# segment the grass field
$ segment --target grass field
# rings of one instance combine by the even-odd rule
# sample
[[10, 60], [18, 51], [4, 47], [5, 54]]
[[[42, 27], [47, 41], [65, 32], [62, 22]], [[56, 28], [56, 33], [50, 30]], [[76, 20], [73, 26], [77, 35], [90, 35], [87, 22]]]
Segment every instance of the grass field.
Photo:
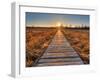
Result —
[[34, 62], [35, 64], [36, 59], [40, 57], [46, 49], [54, 36], [57, 30], [56, 28], [52, 28], [38, 27], [26, 27], [26, 67], [30, 67], [33, 66]]
[[62, 33], [63, 32], [65, 36], [68, 40], [73, 48], [77, 51], [80, 56], [85, 64], [89, 64], [89, 29], [78, 29], [72, 28], [74, 29], [62, 29]]
[[[41, 56], [42, 56], [42, 55], [47, 48], [52, 39], [56, 33], [58, 29], [57, 28], [47, 27], [26, 27], [26, 67], [32, 67], [35, 63], [37, 59]], [[74, 28], [60, 28], [60, 29], [73, 48], [76, 50], [82, 59], [85, 64], [89, 64], [89, 30], [87, 27], [86, 29], [78, 28], [80, 29], [76, 28], [78, 29]]]

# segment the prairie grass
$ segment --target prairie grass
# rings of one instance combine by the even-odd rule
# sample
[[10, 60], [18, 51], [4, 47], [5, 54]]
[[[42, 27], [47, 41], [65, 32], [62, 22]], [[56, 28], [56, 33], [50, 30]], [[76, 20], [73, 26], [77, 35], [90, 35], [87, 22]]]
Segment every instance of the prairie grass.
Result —
[[41, 56], [48, 46], [55, 34], [57, 30], [54, 28], [42, 28], [36, 27], [38, 28], [30, 27], [26, 27], [26, 67], [32, 67], [36, 60]]
[[70, 43], [73, 48], [75, 49], [82, 59], [84, 63], [85, 64], [89, 64], [89, 29], [62, 29], [62, 31], [64, 34], [66, 38]]

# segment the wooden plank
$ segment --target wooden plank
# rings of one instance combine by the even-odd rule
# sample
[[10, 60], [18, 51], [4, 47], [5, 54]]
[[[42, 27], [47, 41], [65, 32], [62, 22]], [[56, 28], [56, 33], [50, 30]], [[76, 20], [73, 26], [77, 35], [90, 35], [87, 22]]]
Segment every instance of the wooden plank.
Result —
[[47, 63], [37, 64], [37, 66], [60, 66], [64, 65], [62, 66], [67, 65], [79, 65], [83, 64], [79, 61], [80, 62], [60, 62], [56, 63], [58, 62], [54, 63]]
[[78, 57], [76, 58], [62, 58], [50, 59], [49, 58], [45, 59], [41, 59], [38, 63], [38, 64], [43, 63], [48, 63], [61, 62], [79, 62], [80, 60], [80, 58]]

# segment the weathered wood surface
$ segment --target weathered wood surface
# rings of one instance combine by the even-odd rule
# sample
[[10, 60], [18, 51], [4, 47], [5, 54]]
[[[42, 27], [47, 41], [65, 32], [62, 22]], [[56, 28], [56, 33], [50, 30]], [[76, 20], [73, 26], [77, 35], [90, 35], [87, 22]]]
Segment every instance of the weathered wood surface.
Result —
[[80, 57], [75, 50], [74, 50], [66, 39], [62, 32], [59, 30], [58, 31], [52, 40], [46, 51], [44, 53], [42, 57], [41, 55], [41, 57], [37, 63], [36, 66], [51, 66], [66, 65], [78, 65], [83, 64], [83, 62]]

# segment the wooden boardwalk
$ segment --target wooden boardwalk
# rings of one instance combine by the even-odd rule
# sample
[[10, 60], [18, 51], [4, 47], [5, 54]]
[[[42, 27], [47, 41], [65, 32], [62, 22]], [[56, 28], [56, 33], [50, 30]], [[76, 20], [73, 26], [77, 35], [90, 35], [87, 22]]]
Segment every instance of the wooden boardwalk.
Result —
[[58, 31], [52, 40], [46, 51], [44, 53], [42, 57], [41, 55], [41, 57], [37, 63], [36, 66], [57, 66], [60, 65], [58, 66], [63, 65], [76, 65], [83, 64], [83, 62], [80, 57], [75, 50], [74, 50], [66, 39], [65, 37], [59, 29]]

